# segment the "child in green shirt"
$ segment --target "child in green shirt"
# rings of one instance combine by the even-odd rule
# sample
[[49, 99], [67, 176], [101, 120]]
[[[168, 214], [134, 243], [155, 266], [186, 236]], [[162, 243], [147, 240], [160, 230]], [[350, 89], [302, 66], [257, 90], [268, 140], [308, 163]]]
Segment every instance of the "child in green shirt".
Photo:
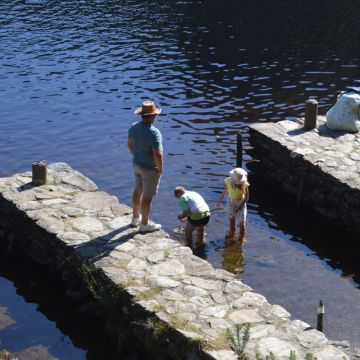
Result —
[[208, 224], [210, 217], [210, 210], [207, 204], [201, 195], [196, 192], [187, 190], [181, 186], [177, 186], [174, 191], [175, 197], [179, 199], [179, 203], [182, 213], [178, 215], [178, 219], [183, 221], [187, 219], [187, 222], [185, 230], [185, 234], [187, 245], [191, 245], [192, 241], [192, 234], [195, 229], [197, 229], [198, 239], [200, 242], [204, 242], [204, 227]]

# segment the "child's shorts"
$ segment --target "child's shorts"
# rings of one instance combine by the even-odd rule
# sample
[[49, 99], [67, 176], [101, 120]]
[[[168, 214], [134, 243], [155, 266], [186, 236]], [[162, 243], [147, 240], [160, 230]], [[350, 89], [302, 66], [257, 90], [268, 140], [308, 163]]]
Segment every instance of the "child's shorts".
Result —
[[243, 207], [240, 211], [236, 212], [233, 210], [243, 201], [241, 200], [235, 200], [228, 198], [227, 205], [227, 211], [228, 217], [229, 219], [234, 217], [236, 223], [244, 223], [246, 222], [247, 212], [247, 207], [246, 202]]

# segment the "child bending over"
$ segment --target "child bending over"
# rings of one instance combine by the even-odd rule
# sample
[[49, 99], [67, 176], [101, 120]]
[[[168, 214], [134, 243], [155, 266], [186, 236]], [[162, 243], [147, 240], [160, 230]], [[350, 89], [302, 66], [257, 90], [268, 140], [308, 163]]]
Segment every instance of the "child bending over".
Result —
[[192, 234], [195, 229], [197, 229], [198, 241], [203, 243], [204, 239], [204, 227], [208, 224], [210, 217], [210, 212], [209, 208], [207, 204], [201, 195], [196, 192], [192, 191], [187, 191], [183, 186], [177, 186], [174, 191], [175, 197], [179, 199], [179, 203], [182, 213], [178, 215], [178, 219], [184, 221], [187, 219], [187, 222], [185, 230], [185, 234], [187, 245], [191, 246], [192, 240]]

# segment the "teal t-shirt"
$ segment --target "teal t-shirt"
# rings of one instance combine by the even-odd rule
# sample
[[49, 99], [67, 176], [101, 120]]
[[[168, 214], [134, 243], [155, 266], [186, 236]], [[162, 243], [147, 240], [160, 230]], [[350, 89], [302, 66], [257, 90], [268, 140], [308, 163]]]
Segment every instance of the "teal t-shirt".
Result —
[[162, 136], [160, 131], [156, 127], [151, 124], [144, 123], [142, 120], [133, 124], [130, 128], [128, 132], [128, 138], [131, 139], [134, 145], [133, 156], [133, 163], [145, 169], [153, 170], [156, 169], [153, 153], [153, 149], [163, 151], [162, 142]]
[[191, 191], [186, 191], [179, 199], [179, 204], [182, 211], [190, 211], [190, 218], [193, 220], [199, 220], [211, 215], [209, 208], [207, 204], [201, 195], [195, 192]]

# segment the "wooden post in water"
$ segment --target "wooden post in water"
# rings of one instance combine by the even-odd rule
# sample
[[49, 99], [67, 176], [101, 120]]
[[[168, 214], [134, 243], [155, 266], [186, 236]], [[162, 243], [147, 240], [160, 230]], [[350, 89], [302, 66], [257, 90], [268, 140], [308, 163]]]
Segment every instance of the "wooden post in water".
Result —
[[323, 327], [324, 309], [324, 305], [322, 300], [320, 300], [318, 309], [317, 320], [317, 330], [323, 332]]
[[242, 144], [242, 137], [241, 130], [238, 130], [237, 133], [237, 144], [236, 161], [236, 167], [242, 167], [242, 151], [243, 153]]
[[318, 104], [317, 100], [313, 99], [308, 99], [306, 102], [306, 108], [305, 115], [304, 128], [308, 130], [311, 130], [315, 128], [318, 114]]
[[38, 186], [43, 185], [47, 183], [47, 162], [44, 160], [36, 162], [35, 161], [32, 165], [32, 183], [34, 186]]

